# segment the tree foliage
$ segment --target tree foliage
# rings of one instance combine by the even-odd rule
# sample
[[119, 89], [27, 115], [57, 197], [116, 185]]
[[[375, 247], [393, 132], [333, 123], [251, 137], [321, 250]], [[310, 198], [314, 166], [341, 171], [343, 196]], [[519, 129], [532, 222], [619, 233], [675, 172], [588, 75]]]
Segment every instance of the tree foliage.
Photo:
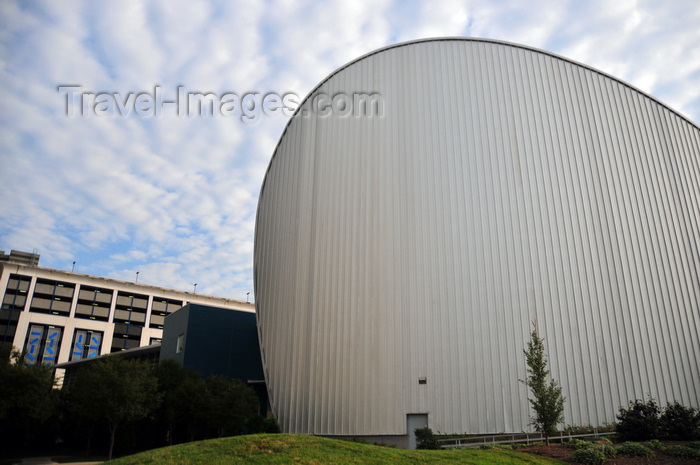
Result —
[[196, 371], [185, 368], [175, 360], [162, 360], [156, 369], [156, 375], [158, 379], [158, 387], [162, 397], [162, 402], [155, 416], [167, 427], [166, 440], [169, 446], [175, 443], [195, 440], [198, 436], [199, 426], [205, 389], [205, 382]]
[[20, 352], [13, 350], [11, 344], [1, 344], [0, 349], [0, 435], [7, 445], [2, 452], [21, 451], [27, 447], [37, 447], [37, 442], [43, 442], [48, 423], [56, 411], [58, 404], [58, 392], [54, 389], [55, 385], [52, 370], [48, 367], [40, 365], [27, 366], [22, 362], [23, 358]]
[[148, 363], [110, 355], [86, 363], [71, 377], [65, 380], [63, 390], [55, 389], [52, 370], [48, 367], [25, 365], [20, 353], [15, 352], [10, 356], [11, 346], [0, 348], [0, 433], [8, 445], [0, 449], [0, 457], [27, 452], [48, 451], [58, 443], [72, 451], [87, 445], [86, 455], [90, 455], [91, 448], [108, 451], [111, 458], [115, 452], [132, 453], [151, 448], [190, 441], [240, 434], [250, 434], [262, 432], [280, 432], [276, 422], [259, 416], [259, 400], [253, 390], [240, 381], [217, 376], [202, 379], [198, 373], [171, 360], [163, 360], [155, 367]]
[[419, 428], [414, 430], [415, 435], [416, 439], [416, 449], [424, 449], [435, 450], [440, 449], [440, 445], [435, 435], [431, 428], [427, 427]]
[[684, 440], [691, 440], [700, 438], [700, 413], [697, 409], [690, 407], [686, 407], [677, 402], [673, 402], [666, 405], [659, 419], [661, 429], [665, 437], [669, 439]]
[[619, 437], [623, 441], [636, 441], [653, 439], [659, 437], [660, 429], [660, 424], [659, 419], [660, 409], [655, 400], [650, 398], [645, 402], [638, 399], [630, 403], [628, 409], [620, 408], [617, 417], [616, 431]]
[[168, 444], [201, 439], [262, 432], [279, 432], [275, 422], [267, 421], [258, 415], [259, 401], [253, 390], [237, 379], [228, 379], [214, 374], [203, 380], [197, 372], [184, 368], [178, 363], [172, 360], [163, 360], [156, 370], [163, 401], [156, 415], [167, 428], [166, 436]]
[[214, 438], [247, 433], [245, 427], [248, 419], [258, 415], [258, 400], [254, 392], [239, 380], [235, 379], [230, 380], [218, 375], [211, 375], [206, 380], [206, 394], [202, 412], [206, 417], [206, 424], [212, 429]]
[[661, 408], [653, 398], [649, 398], [646, 402], [639, 399], [630, 402], [628, 408], [620, 407], [617, 417], [616, 432], [623, 441], [636, 441], [660, 438], [679, 440], [690, 440], [700, 437], [700, 414], [695, 408], [682, 406], [679, 402], [668, 403], [662, 412]]
[[116, 433], [120, 425], [145, 418], [158, 406], [160, 399], [157, 389], [157, 380], [149, 363], [135, 360], [128, 360], [115, 356], [108, 356], [79, 371], [67, 390], [67, 398], [73, 411], [94, 425], [105, 419], [110, 431], [109, 459], [112, 458]]
[[524, 353], [527, 365], [527, 380], [520, 380], [529, 387], [532, 397], [528, 398], [534, 413], [530, 418], [530, 424], [545, 436], [547, 444], [549, 446], [549, 437], [555, 434], [557, 430], [557, 425], [564, 421], [563, 415], [565, 398], [562, 394], [562, 390], [557, 381], [551, 378], [547, 365], [543, 340], [538, 334], [536, 327], [531, 333], [531, 338]]

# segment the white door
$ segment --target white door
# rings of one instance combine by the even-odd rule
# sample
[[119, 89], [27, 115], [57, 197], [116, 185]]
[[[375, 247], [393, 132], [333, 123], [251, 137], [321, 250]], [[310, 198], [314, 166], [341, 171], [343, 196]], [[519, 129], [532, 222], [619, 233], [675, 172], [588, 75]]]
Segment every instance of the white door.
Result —
[[423, 428], [428, 426], [428, 414], [407, 414], [408, 445], [408, 449], [416, 449], [416, 441], [415, 430], [419, 428]]

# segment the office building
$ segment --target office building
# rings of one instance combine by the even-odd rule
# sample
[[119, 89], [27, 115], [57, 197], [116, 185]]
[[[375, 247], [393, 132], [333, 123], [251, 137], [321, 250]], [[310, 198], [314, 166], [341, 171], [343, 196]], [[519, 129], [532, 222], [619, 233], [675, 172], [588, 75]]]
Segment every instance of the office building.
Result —
[[41, 267], [38, 255], [12, 251], [10, 255], [0, 254], [0, 288], [3, 292], [0, 314], [0, 343], [11, 343], [16, 349], [25, 351], [25, 363], [51, 365], [159, 343], [163, 337], [164, 318], [188, 304], [207, 305], [254, 314], [254, 305], [244, 302], [154, 286]]

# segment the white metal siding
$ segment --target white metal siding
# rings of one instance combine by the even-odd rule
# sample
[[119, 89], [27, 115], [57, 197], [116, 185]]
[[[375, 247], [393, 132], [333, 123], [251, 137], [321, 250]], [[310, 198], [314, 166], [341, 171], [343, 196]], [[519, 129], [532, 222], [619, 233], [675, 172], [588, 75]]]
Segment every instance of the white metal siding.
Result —
[[485, 40], [453, 39], [414, 42], [380, 50], [337, 70], [312, 93], [380, 92], [384, 99], [384, 118], [303, 116], [311, 101], [307, 98], [280, 138], [261, 191], [255, 242], [255, 278], [258, 320], [264, 367], [273, 408], [284, 431], [334, 435], [405, 434], [407, 413], [429, 413], [430, 427], [443, 432], [483, 433], [527, 430], [529, 410], [526, 388], [517, 380], [526, 377], [523, 351], [534, 320], [545, 340], [552, 371], [566, 394], [566, 423], [599, 425], [613, 420], [618, 407], [635, 398], [654, 397], [700, 407], [699, 224], [700, 129], [675, 112], [628, 85], [595, 70], [538, 50]]

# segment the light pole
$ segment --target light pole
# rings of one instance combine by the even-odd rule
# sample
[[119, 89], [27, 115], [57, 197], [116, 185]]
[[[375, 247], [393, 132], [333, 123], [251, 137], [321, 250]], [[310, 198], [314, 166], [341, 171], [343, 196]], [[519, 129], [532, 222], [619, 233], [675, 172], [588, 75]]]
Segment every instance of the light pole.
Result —
[[74, 268], [75, 268], [76, 261], [73, 261], [72, 264], [72, 268], [71, 272], [74, 272]]
[[136, 272], [136, 276], [135, 283], [139, 282], [138, 281], [139, 273], [139, 271]]
[[194, 283], [194, 294], [196, 294], [197, 283]]
[[250, 292], [248, 292], [246, 293], [247, 299], [247, 301], [245, 302], [250, 303], [249, 300], [249, 298]]

